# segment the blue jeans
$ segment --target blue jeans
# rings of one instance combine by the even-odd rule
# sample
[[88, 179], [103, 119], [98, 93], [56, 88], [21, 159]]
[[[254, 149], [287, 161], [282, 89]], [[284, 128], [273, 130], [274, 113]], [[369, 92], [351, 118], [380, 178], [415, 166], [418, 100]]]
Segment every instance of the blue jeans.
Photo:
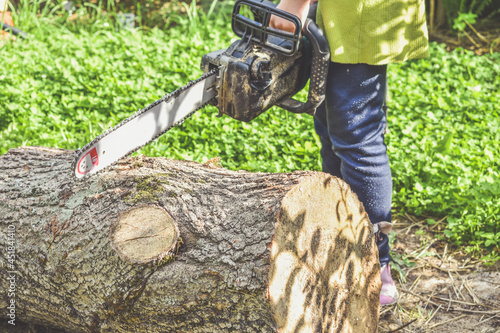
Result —
[[[387, 124], [387, 119], [384, 107], [386, 91], [386, 79], [387, 65], [378, 66], [363, 64], [343, 64], [331, 62], [329, 69], [326, 93], [326, 101], [318, 108], [315, 118], [315, 129], [322, 143], [321, 152], [323, 171], [345, 180], [363, 204], [371, 222], [376, 223], [383, 221], [391, 222], [392, 179], [387, 152], [387, 148], [384, 142], [384, 134]], [[382, 265], [390, 262], [388, 236], [381, 233], [377, 240], [380, 261]]]

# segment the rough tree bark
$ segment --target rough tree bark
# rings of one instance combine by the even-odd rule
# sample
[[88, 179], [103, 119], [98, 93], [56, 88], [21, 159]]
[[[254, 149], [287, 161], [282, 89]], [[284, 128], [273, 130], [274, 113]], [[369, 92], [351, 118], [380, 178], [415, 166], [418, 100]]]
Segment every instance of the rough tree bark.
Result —
[[82, 181], [75, 181], [70, 171], [74, 152], [40, 147], [24, 147], [11, 150], [0, 158], [0, 245], [4, 251], [0, 271], [2, 327], [15, 328], [6, 322], [14, 317], [15, 326], [34, 331], [42, 327], [70, 332], [373, 332], [377, 330], [379, 309], [380, 271], [373, 231], [363, 207], [344, 182], [322, 173], [304, 172], [273, 174], [229, 171], [213, 165], [146, 157], [127, 158], [109, 170]]

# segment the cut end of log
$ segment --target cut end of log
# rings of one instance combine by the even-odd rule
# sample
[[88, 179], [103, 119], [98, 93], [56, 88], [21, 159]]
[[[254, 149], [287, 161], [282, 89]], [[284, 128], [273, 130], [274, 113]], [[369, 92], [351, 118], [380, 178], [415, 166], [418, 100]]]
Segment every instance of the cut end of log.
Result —
[[271, 264], [269, 276], [268, 296], [279, 332], [374, 332], [377, 328], [379, 312], [380, 274], [380, 266], [372, 226], [364, 209], [357, 197], [342, 180], [323, 174], [318, 173], [295, 186], [284, 198], [278, 220], [278, 225], [271, 247]]
[[153, 261], [158, 261], [173, 253], [177, 245], [179, 237], [179, 231], [175, 222], [165, 209], [155, 205], [146, 205], [140, 207], [134, 208], [121, 214], [111, 228], [110, 237], [112, 246], [119, 255], [126, 260], [137, 263], [147, 263]]

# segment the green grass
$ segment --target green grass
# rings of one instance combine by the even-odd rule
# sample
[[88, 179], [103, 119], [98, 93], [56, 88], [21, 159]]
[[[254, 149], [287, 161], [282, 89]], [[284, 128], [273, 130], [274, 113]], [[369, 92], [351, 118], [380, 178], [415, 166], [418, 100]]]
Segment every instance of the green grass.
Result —
[[[113, 11], [103, 11], [100, 6], [88, 5], [79, 7], [75, 21], [56, 4], [46, 6], [43, 14], [36, 10], [38, 4], [25, 1], [22, 5], [24, 9], [14, 16], [17, 26], [31, 35], [30, 39], [7, 43], [0, 47], [0, 154], [20, 145], [38, 145], [76, 149], [139, 109], [201, 75], [199, 64], [202, 56], [208, 52], [228, 46], [234, 36], [230, 29], [230, 3], [218, 3], [204, 12], [191, 5], [175, 4], [179, 11], [169, 11], [166, 29], [152, 28], [141, 25], [133, 30], [121, 30]], [[431, 44], [431, 58], [389, 66], [390, 92], [389, 113], [390, 133], [386, 136], [394, 175], [394, 211], [446, 219], [448, 227], [441, 236], [476, 253], [488, 254], [485, 259], [491, 261], [499, 260], [500, 226], [500, 186], [498, 181], [500, 166], [500, 120], [498, 108], [500, 104], [500, 54], [480, 56], [461, 50], [447, 53], [442, 45]], [[314, 132], [312, 117], [299, 116], [274, 108], [247, 124], [225, 117], [217, 118], [217, 109], [209, 106], [140, 151], [147, 155], [203, 162], [218, 155], [226, 169], [275, 172], [286, 172], [296, 170], [320, 170], [319, 141]], [[141, 17], [137, 23], [145, 23], [146, 17]]]
[[469, 250], [492, 249], [487, 259], [498, 259], [500, 239], [500, 184], [498, 180], [500, 171], [500, 117], [498, 105], [500, 105], [500, 54], [479, 56], [460, 50], [450, 53], [446, 52], [442, 46], [432, 45], [432, 58], [391, 67], [391, 77], [393, 84], [390, 116], [391, 130], [388, 142], [394, 174], [395, 194], [395, 205], [405, 211], [416, 215], [447, 216], [448, 229], [443, 233], [457, 244], [470, 244]]

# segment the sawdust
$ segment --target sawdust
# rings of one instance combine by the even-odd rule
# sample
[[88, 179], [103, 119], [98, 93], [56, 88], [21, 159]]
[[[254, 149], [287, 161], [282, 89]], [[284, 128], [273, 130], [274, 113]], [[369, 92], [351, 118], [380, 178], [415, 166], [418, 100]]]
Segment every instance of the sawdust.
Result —
[[[500, 332], [500, 267], [496, 266], [488, 266], [454, 249], [444, 240], [437, 240], [432, 236], [440, 224], [432, 226], [433, 230], [424, 225], [424, 221], [419, 221], [408, 216], [395, 222], [395, 240], [393, 244], [393, 250], [396, 256], [404, 259], [408, 266], [402, 266], [401, 274], [397, 269], [392, 272], [401, 296], [398, 303], [381, 309], [379, 332], [425, 332], [458, 333], [465, 332], [496, 333]], [[426, 231], [420, 235], [414, 234], [418, 230]]]

